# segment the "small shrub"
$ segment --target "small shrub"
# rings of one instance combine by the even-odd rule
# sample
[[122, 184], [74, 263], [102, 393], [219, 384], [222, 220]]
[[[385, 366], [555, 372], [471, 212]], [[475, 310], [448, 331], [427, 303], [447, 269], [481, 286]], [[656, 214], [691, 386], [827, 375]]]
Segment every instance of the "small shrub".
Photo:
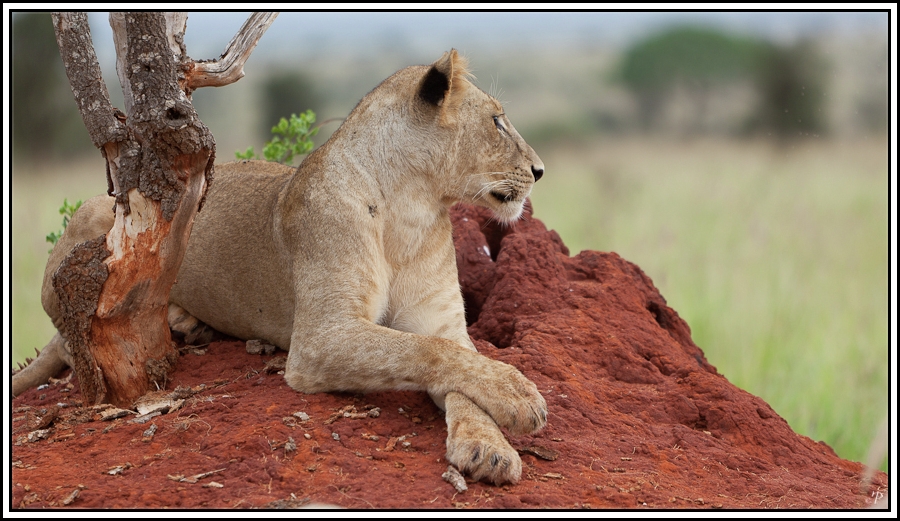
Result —
[[[314, 112], [309, 110], [299, 115], [291, 114], [290, 119], [281, 118], [278, 124], [272, 127], [273, 138], [263, 146], [263, 159], [286, 164], [291, 164], [295, 156], [308, 154], [312, 150], [314, 145], [312, 139], [318, 132], [319, 127], [313, 127], [316, 117]], [[236, 159], [260, 159], [256, 154], [253, 147], [248, 147], [245, 152], [235, 151]]]
[[70, 205], [65, 198], [63, 205], [59, 208], [59, 212], [63, 217], [62, 229], [58, 232], [52, 232], [46, 236], [46, 240], [53, 245], [55, 245], [65, 230], [70, 219], [82, 204], [83, 201], [79, 200], [74, 205]]

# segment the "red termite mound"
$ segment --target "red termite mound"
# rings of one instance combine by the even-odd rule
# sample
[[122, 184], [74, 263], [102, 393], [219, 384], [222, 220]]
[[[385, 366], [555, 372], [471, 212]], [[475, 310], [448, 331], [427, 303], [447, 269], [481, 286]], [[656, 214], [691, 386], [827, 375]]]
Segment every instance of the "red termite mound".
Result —
[[524, 459], [521, 483], [499, 487], [473, 482], [461, 493], [442, 479], [446, 430], [442, 414], [423, 392], [305, 395], [291, 390], [270, 363], [279, 355], [248, 354], [244, 342], [223, 339], [202, 349], [184, 349], [167, 388], [184, 401], [178, 409], [138, 424], [134, 415], [103, 421], [105, 411], [81, 407], [77, 382], [56, 381], [44, 389], [30, 390], [13, 401], [12, 508], [289, 508], [307, 505], [331, 505], [349, 508], [622, 508], [829, 509], [866, 508], [887, 489], [887, 476], [879, 471], [863, 486], [863, 465], [839, 458], [827, 445], [797, 434], [762, 400], [732, 385], [710, 365], [691, 339], [689, 328], [638, 267], [615, 254], [585, 251], [571, 258], [559, 236], [529, 214], [512, 228], [496, 224], [483, 209], [459, 205], [452, 212], [460, 276], [473, 338], [481, 353], [514, 365], [535, 382], [549, 403], [549, 425], [537, 435], [510, 438]]

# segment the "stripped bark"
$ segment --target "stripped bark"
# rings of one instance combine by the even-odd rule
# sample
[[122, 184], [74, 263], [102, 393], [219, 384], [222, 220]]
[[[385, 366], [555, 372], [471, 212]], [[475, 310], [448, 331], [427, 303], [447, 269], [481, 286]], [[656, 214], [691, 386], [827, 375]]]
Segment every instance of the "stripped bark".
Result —
[[[125, 93], [127, 115], [111, 106], [92, 44], [85, 13], [53, 13], [57, 39], [75, 99], [92, 140], [106, 159], [110, 195], [115, 195], [115, 224], [105, 237], [77, 245], [54, 275], [53, 282], [63, 314], [63, 327], [86, 404], [107, 402], [126, 408], [155, 385], [164, 385], [166, 373], [176, 358], [166, 318], [169, 293], [184, 255], [192, 224], [212, 177], [215, 152], [214, 137], [200, 120], [190, 101], [189, 74], [196, 66], [184, 51], [183, 38], [186, 16], [180, 13], [112, 13], [109, 19], [114, 31], [118, 58], [117, 70]], [[248, 44], [251, 50], [261, 33]]]

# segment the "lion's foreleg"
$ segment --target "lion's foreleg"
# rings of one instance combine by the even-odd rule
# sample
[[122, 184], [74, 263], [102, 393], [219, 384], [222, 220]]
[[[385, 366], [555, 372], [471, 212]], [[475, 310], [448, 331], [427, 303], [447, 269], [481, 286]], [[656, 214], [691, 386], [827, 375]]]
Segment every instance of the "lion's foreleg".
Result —
[[397, 331], [363, 320], [349, 321], [335, 327], [298, 328], [294, 331], [285, 371], [285, 379], [292, 388], [304, 392], [359, 391], [363, 392], [396, 389], [425, 389], [433, 396], [445, 396], [452, 390], [466, 396], [498, 424], [515, 434], [532, 433], [546, 424], [546, 403], [534, 384], [512, 366], [486, 357], [447, 339]]
[[447, 450], [446, 455], [449, 462], [476, 480], [486, 480], [498, 485], [506, 483], [517, 483], [521, 476], [522, 464], [518, 453], [508, 442], [494, 421], [484, 411], [465, 396], [456, 392], [449, 392], [441, 401], [445, 410], [448, 434], [446, 444]]

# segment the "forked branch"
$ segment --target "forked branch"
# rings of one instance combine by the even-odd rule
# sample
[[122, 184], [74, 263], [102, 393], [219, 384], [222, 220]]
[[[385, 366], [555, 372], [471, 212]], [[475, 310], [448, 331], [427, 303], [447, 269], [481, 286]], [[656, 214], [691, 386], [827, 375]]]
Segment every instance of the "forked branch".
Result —
[[68, 79], [80, 113], [94, 145], [101, 149], [106, 143], [121, 141], [125, 138], [125, 125], [115, 117], [115, 110], [110, 102], [107, 88], [102, 76], [98, 61], [93, 47], [87, 14], [83, 12], [61, 12], [51, 14], [56, 30], [57, 41]]
[[194, 63], [186, 54], [183, 40], [186, 18], [185, 13], [111, 13], [110, 19], [116, 43], [119, 75], [124, 91], [127, 114], [112, 108], [92, 44], [87, 16], [83, 13], [54, 13], [53, 18], [63, 61], [80, 111], [94, 144], [103, 152], [110, 181], [110, 195], [115, 195], [115, 220], [107, 234], [79, 244], [66, 254], [53, 276], [53, 289], [61, 312], [62, 328], [80, 383], [85, 403], [109, 402], [127, 408], [156, 382], [165, 383], [166, 373], [176, 359], [167, 322], [168, 297], [186, 250], [193, 221], [212, 176], [216, 141], [192, 107], [189, 93], [200, 86], [223, 86], [243, 77], [243, 65], [261, 36], [275, 18], [274, 13], [252, 15], [217, 62]]

